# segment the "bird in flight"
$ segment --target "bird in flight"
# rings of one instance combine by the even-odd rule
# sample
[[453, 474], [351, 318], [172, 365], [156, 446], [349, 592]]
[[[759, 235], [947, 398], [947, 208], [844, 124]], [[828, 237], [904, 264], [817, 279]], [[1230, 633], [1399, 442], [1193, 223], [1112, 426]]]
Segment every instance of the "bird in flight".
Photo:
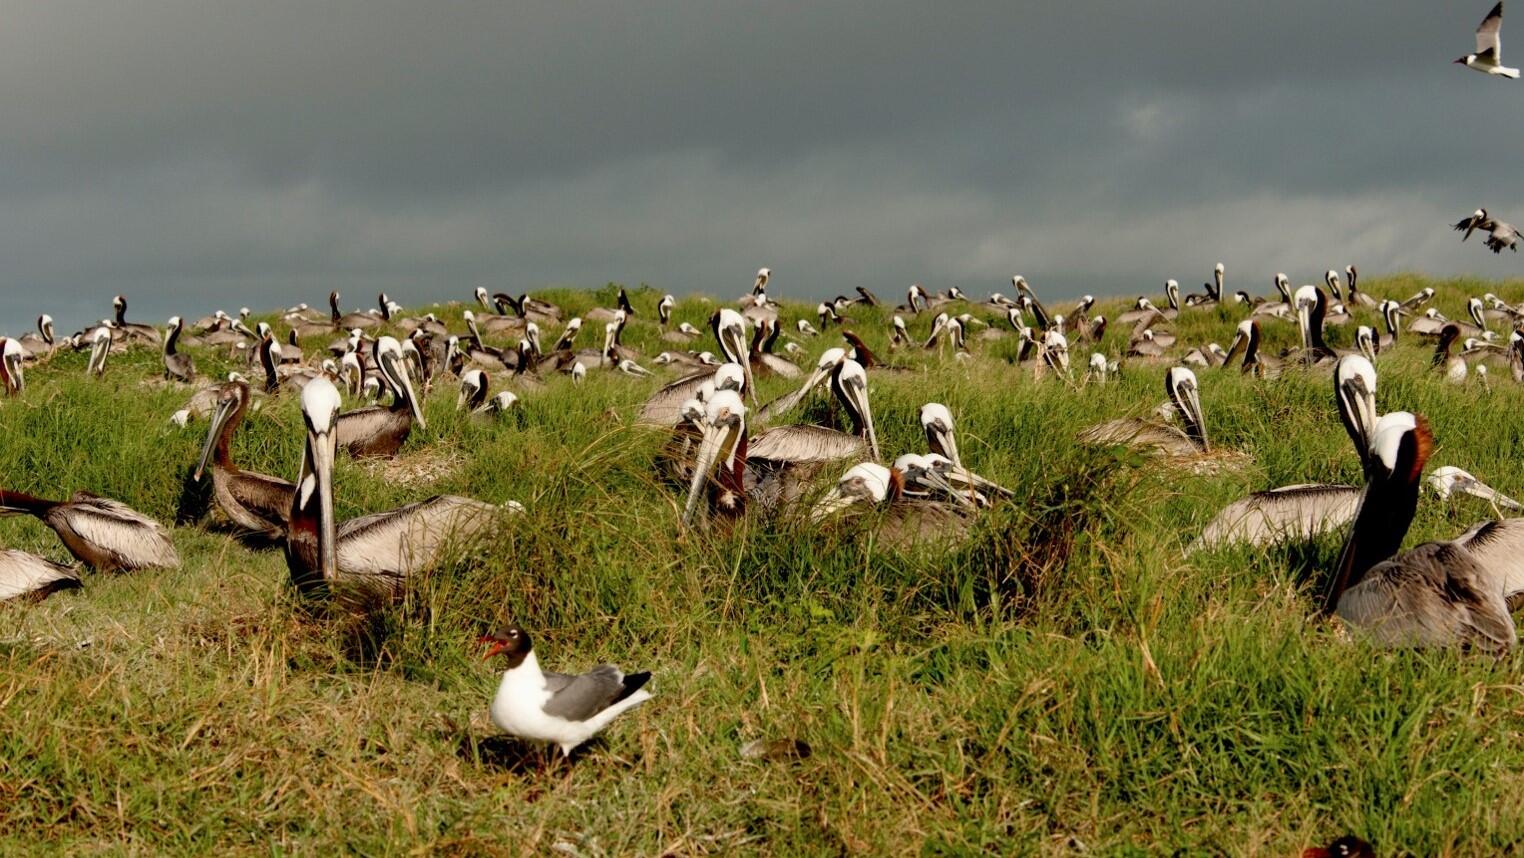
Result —
[[1474, 70], [1491, 75], [1518, 79], [1521, 72], [1516, 68], [1502, 66], [1500, 33], [1502, 23], [1503, 5], [1500, 0], [1488, 14], [1476, 30], [1476, 52], [1456, 59], [1455, 63], [1463, 64]]

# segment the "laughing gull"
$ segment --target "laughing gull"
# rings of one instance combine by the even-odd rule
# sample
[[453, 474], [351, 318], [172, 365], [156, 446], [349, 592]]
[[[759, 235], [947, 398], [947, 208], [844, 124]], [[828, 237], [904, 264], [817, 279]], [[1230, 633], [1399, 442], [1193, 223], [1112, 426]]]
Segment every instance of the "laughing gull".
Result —
[[478, 640], [489, 645], [485, 658], [500, 654], [507, 656], [508, 665], [490, 708], [491, 719], [498, 727], [520, 738], [557, 744], [566, 756], [609, 724], [615, 717], [649, 699], [652, 695], [641, 687], [650, 679], [649, 671], [626, 675], [614, 665], [603, 664], [580, 676], [541, 671], [527, 632], [514, 624], [496, 635], [484, 635]]
[[1476, 52], [1456, 59], [1454, 63], [1462, 64], [1474, 70], [1491, 75], [1518, 79], [1520, 75], [1519, 69], [1502, 66], [1500, 33], [1502, 22], [1503, 5], [1501, 0], [1488, 14], [1476, 30]]

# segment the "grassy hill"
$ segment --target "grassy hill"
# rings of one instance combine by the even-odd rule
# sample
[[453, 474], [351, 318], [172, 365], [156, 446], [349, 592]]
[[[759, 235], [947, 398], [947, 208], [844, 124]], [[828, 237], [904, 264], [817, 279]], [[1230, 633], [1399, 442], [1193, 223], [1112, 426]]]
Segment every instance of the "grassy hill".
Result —
[[[857, 309], [851, 324], [881, 355], [926, 371], [870, 374], [872, 405], [886, 457], [924, 449], [917, 409], [940, 400], [956, 415], [964, 461], [1017, 495], [983, 514], [967, 541], [901, 551], [876, 539], [871, 518], [814, 527], [792, 515], [682, 531], [679, 496], [658, 481], [651, 464], [664, 436], [632, 425], [636, 406], [661, 383], [593, 370], [584, 385], [549, 376], [507, 420], [482, 422], [454, 412], [454, 381], [441, 382], [397, 463], [339, 462], [335, 484], [340, 519], [448, 491], [527, 507], [489, 546], [411, 585], [402, 604], [363, 620], [299, 602], [278, 550], [257, 552], [200, 521], [175, 529], [182, 570], [86, 576], [84, 590], [0, 609], [0, 851], [213, 852], [564, 854], [1174, 851], [1283, 856], [1349, 831], [1414, 854], [1496, 854], [1524, 832], [1524, 695], [1519, 656], [1377, 650], [1318, 617], [1315, 602], [1340, 540], [1266, 551], [1233, 549], [1186, 557], [1183, 549], [1218, 508], [1249, 491], [1300, 482], [1361, 482], [1358, 462], [1337, 419], [1326, 369], [1259, 382], [1232, 369], [1198, 370], [1208, 431], [1227, 466], [1210, 476], [1075, 442], [1079, 429], [1109, 417], [1147, 415], [1163, 398], [1163, 365], [1127, 367], [1105, 386], [1041, 381], [1013, 363], [1016, 340], [975, 341], [972, 361], [887, 350], [888, 314]], [[84, 378], [84, 352], [29, 370], [24, 398], [0, 402], [0, 485], [55, 497], [82, 487], [174, 521], [207, 425], [169, 423], [192, 389], [160, 384], [157, 352], [114, 357], [104, 381]], [[622, 719], [570, 765], [494, 734], [482, 717], [498, 679], [473, 639], [507, 617], [535, 632], [542, 663], [580, 670], [604, 660], [653, 670], [654, 700]], [[1428, 370], [1430, 346], [1414, 337], [1378, 360], [1380, 408], [1427, 414], [1438, 442], [1433, 465], [1457, 464], [1515, 497], [1524, 492], [1524, 389], [1495, 367], [1490, 387], [1449, 385]], [[294, 397], [274, 397], [247, 422], [233, 446], [242, 467], [293, 479], [303, 436]], [[1443, 313], [1463, 318], [1465, 296], [1490, 290], [1518, 303], [1524, 283], [1432, 282], [1405, 275], [1362, 283], [1375, 296], [1402, 298], [1429, 284]], [[1492, 512], [1475, 499], [1446, 503], [1425, 492], [1408, 543], [1454, 535]], [[1230, 340], [1241, 309], [1188, 310], [1176, 326], [1182, 348]], [[68, 560], [53, 534], [32, 519], [0, 519], [0, 545]], [[654, 321], [657, 293], [639, 291], [626, 343], [650, 357], [664, 348]], [[783, 737], [806, 741], [814, 753], [794, 762], [742, 759], [746, 742]], [[607, 291], [536, 293], [575, 312], [613, 303]], [[702, 327], [714, 304], [689, 297], [674, 315]], [[1291, 324], [1265, 323], [1273, 351], [1296, 340]], [[203, 376], [234, 368], [208, 349], [195, 352]], [[1101, 351], [1120, 355], [1128, 332], [1114, 324]], [[801, 342], [813, 357], [839, 340], [833, 332]], [[793, 385], [759, 378], [763, 402]], [[432, 307], [458, 331], [463, 306]], [[787, 332], [814, 309], [786, 305]], [[1075, 349], [1076, 382], [1089, 352]], [[1354, 325], [1329, 334], [1348, 345]]]

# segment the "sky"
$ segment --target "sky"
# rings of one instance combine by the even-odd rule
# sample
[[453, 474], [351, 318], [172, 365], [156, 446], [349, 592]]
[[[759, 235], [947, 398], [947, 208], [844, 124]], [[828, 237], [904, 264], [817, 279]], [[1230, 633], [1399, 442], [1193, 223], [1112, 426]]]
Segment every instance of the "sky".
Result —
[[1230, 286], [1266, 294], [1277, 270], [1310, 283], [1326, 268], [1511, 276], [1522, 263], [1459, 240], [1448, 226], [1481, 205], [1508, 221], [1524, 217], [1524, 83], [1490, 78], [1450, 62], [1469, 51], [1487, 2], [1057, 2], [532, 2], [300, 1], [0, 1], [0, 330], [19, 332], [47, 311], [66, 329], [109, 314], [112, 294], [127, 294], [130, 320], [321, 302], [336, 288], [346, 309], [372, 305], [379, 290], [406, 305], [468, 297], [476, 286], [519, 293], [553, 285], [597, 286], [610, 281], [731, 298], [747, 292], [757, 267], [772, 267], [775, 297], [816, 299], [862, 286], [898, 298], [912, 281], [984, 296], [1022, 273], [1043, 297], [1156, 293], [1170, 276], [1193, 290], [1223, 261]]

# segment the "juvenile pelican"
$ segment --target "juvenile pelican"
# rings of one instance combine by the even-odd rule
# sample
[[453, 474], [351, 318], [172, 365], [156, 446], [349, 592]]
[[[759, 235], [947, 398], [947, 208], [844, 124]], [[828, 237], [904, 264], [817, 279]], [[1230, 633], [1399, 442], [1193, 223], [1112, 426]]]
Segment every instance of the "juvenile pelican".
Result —
[[337, 423], [341, 401], [337, 389], [325, 378], [316, 378], [302, 390], [302, 411], [306, 429], [306, 441], [287, 529], [286, 556], [293, 583], [302, 594], [311, 595], [339, 586], [351, 585], [384, 595], [396, 595], [409, 577], [441, 563], [452, 541], [471, 539], [484, 532], [505, 509], [463, 497], [442, 495], [386, 512], [353, 518], [340, 524], [335, 521], [332, 473], [337, 443]]
[[278, 478], [255, 472], [243, 471], [233, 462], [230, 452], [231, 440], [244, 418], [251, 399], [251, 390], [246, 382], [234, 380], [217, 387], [218, 396], [201, 456], [192, 478], [199, 480], [209, 469], [212, 477], [213, 497], [218, 507], [232, 522], [250, 532], [270, 538], [280, 538], [285, 532], [294, 485]]

